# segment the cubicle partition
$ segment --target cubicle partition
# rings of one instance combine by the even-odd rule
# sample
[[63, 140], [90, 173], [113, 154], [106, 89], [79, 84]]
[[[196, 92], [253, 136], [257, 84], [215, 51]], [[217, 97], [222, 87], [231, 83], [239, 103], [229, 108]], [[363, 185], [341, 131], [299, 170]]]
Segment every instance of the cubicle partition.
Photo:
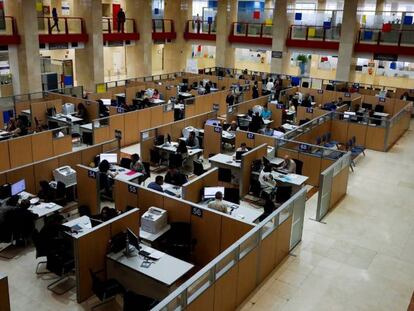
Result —
[[111, 238], [117, 234], [130, 229], [137, 235], [139, 234], [140, 218], [140, 211], [137, 209], [133, 209], [118, 216], [82, 233], [76, 234], [73, 238], [74, 255], [75, 261], [76, 287], [77, 300], [79, 304], [94, 295], [92, 288], [92, 281], [90, 271], [96, 272], [106, 270], [106, 255], [108, 251], [108, 245]]
[[10, 311], [11, 309], [10, 304], [9, 289], [8, 282], [8, 278], [5, 274], [1, 273], [0, 274], [0, 311]]
[[276, 137], [263, 135], [263, 134], [254, 133], [246, 131], [238, 130], [236, 131], [236, 135], [235, 146], [239, 146], [243, 143], [245, 143], [248, 148], [254, 148], [258, 147], [263, 144], [267, 144], [270, 147], [275, 147], [277, 143], [275, 142], [277, 141]]
[[[237, 121], [237, 115], [240, 114], [247, 114], [250, 109], [257, 105], [261, 106], [265, 106], [268, 102], [269, 96], [261, 96], [261, 97], [254, 99], [248, 100], [236, 105], [230, 106], [229, 105], [227, 109], [226, 120], [227, 123], [231, 123], [233, 121]], [[272, 104], [269, 108], [273, 106]]]
[[77, 110], [78, 104], [82, 103], [85, 107], [87, 111], [87, 115], [88, 119], [83, 121], [90, 121], [99, 118], [99, 107], [96, 101], [83, 99], [83, 98], [76, 97], [65, 94], [51, 92], [49, 93], [48, 94], [48, 98], [55, 99], [60, 99], [62, 103], [63, 104], [67, 103], [71, 103], [75, 106], [75, 110]]
[[[75, 169], [78, 164], [88, 165], [94, 160], [95, 156], [103, 152], [107, 152], [115, 150], [119, 150], [117, 140], [113, 140], [108, 142], [82, 149], [77, 151], [65, 153], [32, 163], [27, 164], [0, 172], [0, 184], [9, 183], [11, 184], [25, 178], [26, 187], [26, 191], [30, 193], [35, 194], [40, 191], [40, 187], [39, 182], [43, 180], [49, 181], [53, 179], [53, 170], [59, 167], [65, 166], [69, 166]], [[91, 189], [81, 189], [85, 191], [85, 197], [89, 198], [89, 196], [94, 192], [87, 192]], [[0, 150], [4, 150], [1, 145]]]
[[203, 174], [189, 181], [182, 186], [182, 198], [190, 202], [197, 203], [201, 202], [202, 198], [202, 192], [205, 187], [217, 187], [220, 183], [218, 179], [218, 168], [214, 168], [207, 171]]
[[72, 138], [68, 127], [64, 127], [56, 129], [37, 133], [20, 137], [12, 138], [8, 140], [0, 141], [0, 172], [15, 168], [63, 154], [72, 151]]
[[[204, 123], [209, 119], [217, 119], [217, 112], [211, 111], [206, 113], [174, 122], [167, 123], [161, 126], [153, 127], [147, 126], [145, 130], [141, 130], [140, 135], [140, 149], [141, 147], [140, 154], [143, 162], [150, 162], [150, 151], [154, 146], [154, 142], [155, 138], [159, 135], [165, 135], [170, 134], [172, 141], [177, 141], [182, 135], [182, 130], [186, 127], [191, 126], [199, 129], [204, 128]], [[209, 136], [209, 132], [204, 134]]]
[[204, 158], [208, 158], [213, 155], [215, 155], [221, 152], [222, 144], [222, 127], [218, 126], [208, 125], [204, 125], [203, 147], [203, 150]]
[[349, 173], [349, 169], [351, 162], [351, 154], [352, 153], [348, 152], [336, 161], [322, 172], [320, 176], [319, 188], [318, 197], [318, 202], [316, 211], [315, 220], [321, 221], [324, 216], [346, 195], [347, 191], [348, 179]]
[[235, 310], [255, 289], [286, 257], [293, 248], [301, 241], [306, 197], [306, 190], [302, 189], [279, 208], [229, 247], [217, 257], [178, 288], [155, 307], [153, 311], [170, 310]]
[[241, 168], [240, 181], [240, 197], [243, 197], [249, 192], [253, 161], [257, 160], [261, 160], [265, 156], [267, 156], [267, 144], [263, 144], [250, 150], [242, 154]]
[[228, 90], [223, 91], [214, 92], [207, 94], [198, 96], [185, 100], [185, 114], [186, 118], [201, 114], [212, 110], [216, 110], [219, 116], [226, 113], [226, 98]]

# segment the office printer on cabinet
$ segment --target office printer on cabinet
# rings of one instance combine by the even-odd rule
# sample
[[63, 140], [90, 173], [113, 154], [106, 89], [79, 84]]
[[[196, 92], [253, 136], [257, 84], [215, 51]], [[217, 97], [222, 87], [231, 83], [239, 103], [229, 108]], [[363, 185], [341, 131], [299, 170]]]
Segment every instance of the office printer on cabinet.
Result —
[[157, 233], [164, 228], [167, 224], [167, 211], [159, 208], [154, 207], [150, 207], [147, 212], [144, 213], [141, 219], [141, 229], [147, 232], [155, 234]]

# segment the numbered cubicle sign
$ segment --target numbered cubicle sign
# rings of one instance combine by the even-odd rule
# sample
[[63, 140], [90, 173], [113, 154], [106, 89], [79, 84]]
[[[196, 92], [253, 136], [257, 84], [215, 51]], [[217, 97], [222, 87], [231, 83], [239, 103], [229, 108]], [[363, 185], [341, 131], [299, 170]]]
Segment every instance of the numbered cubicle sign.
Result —
[[255, 134], [253, 133], [249, 133], [251, 132], [247, 133], [247, 138], [250, 139], [254, 139], [255, 138]]
[[93, 170], [88, 170], [88, 177], [94, 179], [96, 179], [97, 172]]
[[214, 132], [219, 133], [221, 133], [222, 129], [221, 127], [217, 126], [215, 127], [214, 128]]
[[313, 113], [313, 108], [312, 107], [308, 107], [306, 110], [307, 113]]
[[121, 140], [122, 138], [122, 131], [118, 130], [115, 130], [115, 138]]
[[379, 100], [379, 102], [386, 102], [386, 98], [384, 97], [380, 97]]
[[215, 103], [213, 103], [213, 111], [219, 111], [219, 104]]
[[271, 58], [279, 59], [283, 58], [283, 51], [272, 51], [271, 56]]
[[347, 92], [345, 94], [344, 92], [344, 97], [348, 97], [347, 98], [351, 97], [351, 94]]
[[318, 89], [317, 92], [319, 94], [323, 94], [323, 90], [322, 89]]
[[117, 106], [117, 113], [124, 113], [124, 108], [123, 108], [119, 106], [118, 108]]
[[276, 104], [276, 108], [279, 109], [284, 109], [284, 104], [278, 104], [280, 103]]
[[133, 194], [137, 194], [138, 190], [138, 189], [137, 187], [132, 185], [128, 185], [128, 192]]
[[191, 211], [192, 215], [202, 218], [203, 216], [203, 210], [201, 208], [195, 207], [193, 206]]

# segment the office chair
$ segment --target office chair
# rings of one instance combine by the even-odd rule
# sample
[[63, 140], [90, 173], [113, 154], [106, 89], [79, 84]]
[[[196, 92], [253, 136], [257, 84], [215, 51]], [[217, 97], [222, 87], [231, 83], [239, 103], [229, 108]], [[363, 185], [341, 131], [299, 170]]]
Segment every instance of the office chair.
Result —
[[108, 303], [116, 297], [116, 295], [125, 293], [125, 290], [121, 284], [117, 280], [113, 279], [102, 280], [98, 277], [98, 273], [104, 272], [104, 269], [97, 272], [93, 272], [90, 268], [89, 270], [92, 281], [92, 291], [97, 297], [101, 302], [90, 309], [93, 310], [98, 307], [99, 307]]
[[182, 168], [183, 164], [183, 159], [181, 154], [170, 154], [169, 157], [169, 163], [168, 163], [170, 167], [175, 167], [179, 169]]
[[50, 186], [48, 181], [43, 180], [39, 182], [40, 188], [40, 190], [38, 194], [38, 197], [46, 202], [50, 202], [52, 199], [52, 190]]
[[289, 200], [292, 194], [292, 186], [278, 186], [276, 190], [276, 203], [281, 204], [282, 204], [288, 200]]
[[78, 207], [78, 213], [80, 217], [85, 216], [86, 216], [90, 217], [91, 215], [89, 206], [86, 205], [82, 205]]
[[249, 193], [256, 197], [261, 198], [262, 193], [261, 186], [260, 182], [257, 179], [251, 178], [250, 182], [250, 186]]
[[[39, 232], [35, 229], [32, 235], [32, 240], [34, 244], [36, 252], [35, 257], [36, 259], [42, 257], [46, 257], [48, 253], [48, 249], [49, 249], [47, 241], [42, 239]], [[35, 272], [39, 275], [42, 274], [46, 274], [50, 272], [48, 271], [40, 272], [39, 269], [40, 266], [47, 263], [47, 261], [39, 261], [37, 264]]]
[[317, 137], [316, 140], [316, 145], [320, 145], [322, 142], [322, 138], [321, 137]]
[[299, 160], [295, 159], [292, 160], [296, 163], [296, 174], [301, 175], [302, 175], [303, 162]]
[[53, 201], [57, 204], [63, 206], [65, 206], [67, 202], [66, 195], [66, 187], [64, 183], [58, 180]]
[[326, 90], [333, 91], [334, 91], [334, 86], [330, 84], [329, 84], [327, 85], [326, 86]]
[[122, 158], [121, 157], [120, 166], [127, 169], [130, 169], [131, 161], [131, 159], [127, 158]]
[[362, 152], [365, 157], [365, 147], [361, 145], [356, 145], [356, 136], [352, 136], [351, 141], [352, 139], [352, 147], [355, 149], [362, 151]]
[[232, 179], [231, 173], [231, 169], [219, 168], [218, 171], [218, 180], [224, 182], [231, 182], [231, 177]]
[[240, 204], [240, 195], [239, 188], [225, 188], [224, 193], [224, 200], [228, 201], [235, 204]]
[[71, 246], [65, 245], [63, 239], [61, 246], [54, 250], [51, 250], [47, 255], [47, 260], [46, 269], [51, 272], [55, 274], [60, 277], [58, 279], [47, 286], [47, 289], [58, 295], [61, 295], [72, 289], [75, 285], [75, 284], [69, 288], [66, 289], [60, 292], [54, 290], [54, 286], [59, 283], [69, 278], [69, 274], [71, 273], [75, 266], [73, 255], [68, 252], [67, 249], [70, 249]]
[[161, 157], [157, 149], [151, 149], [150, 152], [150, 163], [154, 166], [160, 166], [161, 162]]
[[137, 294], [131, 291], [127, 291], [124, 296], [124, 298], [123, 311], [135, 311], [140, 310], [145, 311], [150, 310], [154, 307], [160, 302], [156, 300], [142, 295]]
[[199, 176], [205, 173], [206, 171], [203, 166], [203, 165], [200, 161], [196, 160], [193, 160], [193, 174], [197, 176]]
[[204, 149], [203, 146], [203, 137], [201, 136], [197, 136], [199, 137], [195, 137], [198, 139], [199, 143], [199, 147], [202, 149]]
[[171, 222], [171, 229], [165, 234], [165, 238], [161, 244], [166, 253], [170, 254], [170, 255], [185, 261], [190, 262], [191, 256], [194, 248], [197, 242], [191, 235], [191, 224], [183, 222]]

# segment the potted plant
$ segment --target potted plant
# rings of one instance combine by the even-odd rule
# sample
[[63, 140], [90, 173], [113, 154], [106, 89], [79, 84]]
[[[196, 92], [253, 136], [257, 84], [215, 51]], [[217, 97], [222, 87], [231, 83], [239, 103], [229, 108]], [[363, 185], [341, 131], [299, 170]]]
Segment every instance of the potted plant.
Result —
[[301, 75], [305, 74], [306, 65], [311, 56], [307, 57], [307, 56], [303, 54], [299, 54], [296, 59], [296, 60], [299, 64]]

